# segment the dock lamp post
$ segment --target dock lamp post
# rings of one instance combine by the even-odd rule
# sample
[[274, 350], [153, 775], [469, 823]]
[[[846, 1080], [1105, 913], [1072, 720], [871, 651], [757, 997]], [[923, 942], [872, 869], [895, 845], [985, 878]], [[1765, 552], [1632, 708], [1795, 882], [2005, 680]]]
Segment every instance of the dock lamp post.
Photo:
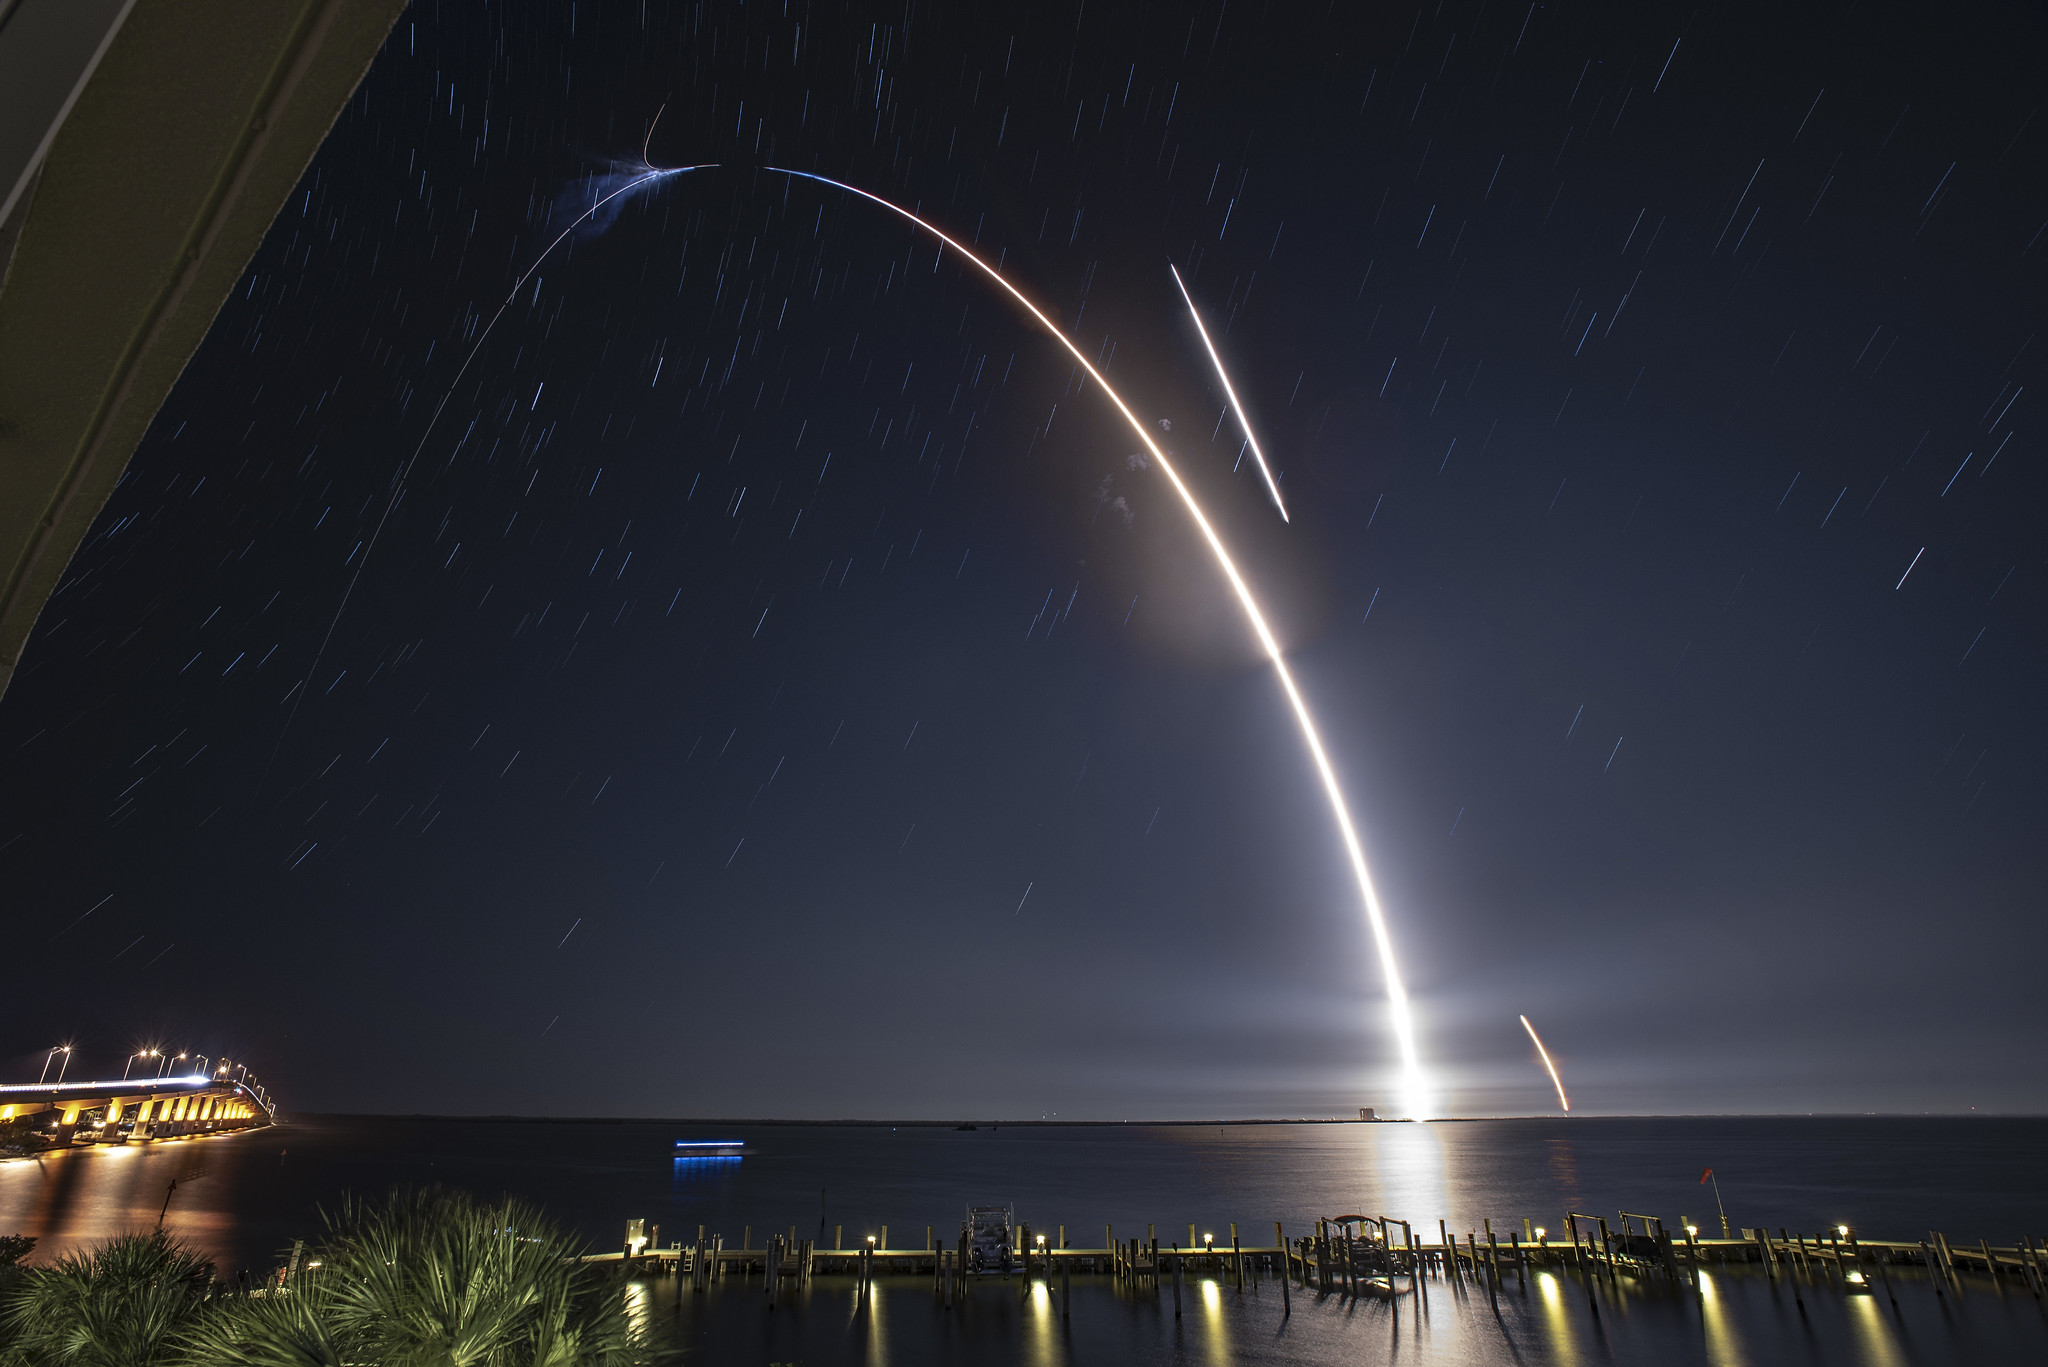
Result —
[[156, 1057], [160, 1051], [152, 1049], [138, 1052], [129, 1056], [124, 1068], [123, 1081], [129, 1078], [133, 1063], [136, 1059]]
[[[46, 1080], [49, 1067], [58, 1054], [66, 1055], [64, 1066], [68, 1067], [69, 1056], [72, 1051], [72, 1046], [59, 1046], [53, 1048], [46, 1056], [45, 1064], [39, 1079], [39, 1084]], [[60, 1070], [60, 1083], [62, 1078], [62, 1070]]]

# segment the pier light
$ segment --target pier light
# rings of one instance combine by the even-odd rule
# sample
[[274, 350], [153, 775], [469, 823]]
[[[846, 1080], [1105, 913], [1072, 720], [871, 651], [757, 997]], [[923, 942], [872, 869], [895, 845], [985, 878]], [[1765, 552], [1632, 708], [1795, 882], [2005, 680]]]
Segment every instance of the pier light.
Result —
[[876, 1236], [871, 1234], [871, 1235], [866, 1236], [866, 1243], [871, 1246], [877, 1244]]
[[1203, 1238], [1205, 1249], [1210, 1249], [1213, 1245], [1213, 1239], [1214, 1237], [1212, 1233], [1204, 1233]]
[[1684, 1227], [1689, 1237], [1697, 1237], [1698, 1226], [1693, 1224], [1688, 1224]]
[[1537, 1239], [1540, 1240], [1545, 1239], [1547, 1231], [1544, 1227], [1535, 1227], [1534, 1232]]
[[1849, 1234], [1849, 1227], [1845, 1224], [1840, 1224], [1836, 1226], [1839, 1237], [1847, 1238]]
[[1042, 1248], [1046, 1242], [1046, 1238], [1042, 1233], [1036, 1236], [1036, 1243]]

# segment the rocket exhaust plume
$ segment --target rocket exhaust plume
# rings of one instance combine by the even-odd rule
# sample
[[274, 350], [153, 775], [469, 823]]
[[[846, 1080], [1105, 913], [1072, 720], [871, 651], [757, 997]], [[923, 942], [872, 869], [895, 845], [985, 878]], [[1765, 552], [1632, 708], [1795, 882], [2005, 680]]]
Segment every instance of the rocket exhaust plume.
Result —
[[1176, 268], [1169, 262], [1169, 268], [1188, 306], [1191, 316], [1249, 446], [1272, 501], [1284, 522], [1291, 522], [1272, 474], [1260, 448], [1247, 415], [1187, 288]]
[[1567, 1113], [1570, 1109], [1569, 1102], [1554, 1064], [1533, 1026], [1525, 1014], [1518, 1017], [1534, 1044], [1543, 1064], [1555, 1086], [1562, 1110]]
[[764, 166], [767, 171], [820, 183], [852, 194], [894, 213], [954, 250], [1021, 306], [1100, 387], [1163, 472], [1218, 563], [1268, 659], [1285, 694], [1321, 783], [1362, 899], [1386, 989], [1392, 1025], [1402, 1059], [1404, 1106], [1412, 1118], [1426, 1119], [1432, 1103], [1418, 1051], [1412, 1008], [1401, 976], [1383, 911], [1340, 785], [1311, 714], [1269, 626], [1248, 585], [1201, 507], [1149, 430], [1073, 340], [993, 266], [928, 221], [875, 194], [817, 174]]

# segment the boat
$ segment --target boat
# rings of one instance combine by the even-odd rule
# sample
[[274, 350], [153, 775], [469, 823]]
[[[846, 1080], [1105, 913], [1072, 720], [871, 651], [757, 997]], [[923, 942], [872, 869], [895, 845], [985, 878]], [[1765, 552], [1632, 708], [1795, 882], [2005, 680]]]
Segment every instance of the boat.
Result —
[[676, 1159], [737, 1158], [744, 1154], [744, 1140], [709, 1140], [679, 1139], [675, 1141], [674, 1150]]

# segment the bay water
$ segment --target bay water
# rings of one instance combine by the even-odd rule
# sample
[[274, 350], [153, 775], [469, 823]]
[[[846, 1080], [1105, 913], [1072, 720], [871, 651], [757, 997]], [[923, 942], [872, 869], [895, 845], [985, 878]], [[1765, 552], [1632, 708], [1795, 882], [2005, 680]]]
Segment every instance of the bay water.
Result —
[[[214, 1258], [225, 1275], [268, 1272], [343, 1196], [434, 1183], [530, 1199], [601, 1251], [619, 1248], [630, 1218], [658, 1226], [661, 1245], [712, 1233], [757, 1247], [772, 1233], [852, 1246], [871, 1235], [901, 1249], [956, 1237], [965, 1206], [1004, 1205], [1048, 1239], [1099, 1248], [1105, 1236], [1227, 1242], [1233, 1220], [1247, 1245], [1312, 1232], [1315, 1219], [1351, 1213], [1408, 1220], [1420, 1238], [1494, 1228], [1503, 1240], [1529, 1226], [1560, 1235], [1565, 1212], [1643, 1212], [1719, 1234], [1717, 1191], [1730, 1225], [1810, 1234], [1845, 1223], [1865, 1238], [1918, 1240], [1936, 1228], [1962, 1247], [2048, 1237], [2048, 1119], [1997, 1117], [1734, 1117], [1192, 1126], [886, 1126], [305, 1116], [271, 1130], [202, 1140], [83, 1149], [0, 1163], [0, 1232], [36, 1235], [39, 1258], [156, 1221]], [[1795, 1306], [1786, 1288], [1731, 1268], [1696, 1296], [1604, 1289], [1595, 1302], [1568, 1276], [1510, 1281], [1499, 1305], [1447, 1283], [1381, 1302], [1323, 1298], [1297, 1288], [1285, 1314], [1276, 1282], [1195, 1278], [1175, 1319], [1167, 1286], [1136, 1295], [1083, 1278], [1069, 1318], [1056, 1316], [1048, 1287], [1021, 1282], [977, 1288], [964, 1308], [940, 1313], [923, 1278], [889, 1279], [866, 1301], [832, 1278], [766, 1312], [758, 1278], [674, 1300], [674, 1282], [659, 1278], [637, 1291], [661, 1332], [691, 1356], [720, 1361], [1348, 1361], [1362, 1356], [1493, 1362], [1667, 1360], [1738, 1363], [1960, 1361], [1986, 1352], [2048, 1361], [2048, 1318], [2018, 1282], [1939, 1297], [1921, 1273], [1901, 1272], [1896, 1305], [1814, 1288]], [[734, 1141], [738, 1156], [677, 1158], [676, 1141]]]

